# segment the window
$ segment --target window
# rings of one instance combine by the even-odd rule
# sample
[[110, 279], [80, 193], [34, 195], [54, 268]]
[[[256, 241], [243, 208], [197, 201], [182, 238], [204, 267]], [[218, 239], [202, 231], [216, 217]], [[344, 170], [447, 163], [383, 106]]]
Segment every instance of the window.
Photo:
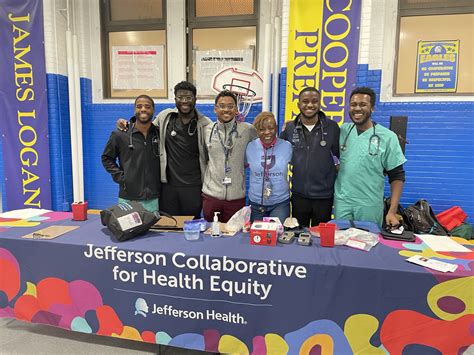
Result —
[[187, 5], [188, 23], [188, 38], [187, 42], [188, 62], [188, 79], [195, 84], [200, 98], [209, 98], [215, 95], [211, 88], [211, 80], [213, 76], [219, 69], [233, 65], [237, 65], [256, 68], [257, 64], [257, 51], [258, 15], [257, 10], [259, 4], [258, 0], [189, 0]]
[[166, 31], [166, 9], [164, 0], [101, 0], [102, 42], [102, 53], [104, 68], [103, 76], [104, 90], [104, 97], [111, 98], [134, 98], [144, 92], [153, 97], [163, 98], [167, 96]]
[[394, 84], [394, 95], [425, 95], [435, 93], [445, 95], [468, 95], [474, 93], [474, 70], [472, 64], [474, 60], [474, 39], [472, 35], [472, 25], [474, 21], [474, 7], [472, 1], [458, 0], [449, 1], [439, 0], [400, 0], [399, 5], [397, 57]]

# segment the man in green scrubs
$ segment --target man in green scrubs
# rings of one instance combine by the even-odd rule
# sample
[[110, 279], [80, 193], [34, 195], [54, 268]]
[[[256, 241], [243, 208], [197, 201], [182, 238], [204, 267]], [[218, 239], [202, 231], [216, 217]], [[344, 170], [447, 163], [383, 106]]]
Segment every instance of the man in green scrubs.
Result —
[[385, 173], [388, 177], [391, 191], [391, 204], [385, 219], [387, 225], [397, 226], [399, 222], [396, 213], [405, 180], [403, 165], [406, 161], [395, 133], [371, 120], [371, 116], [375, 105], [375, 94], [372, 89], [365, 87], [359, 87], [352, 91], [350, 100], [349, 113], [352, 123], [346, 123], [341, 126], [340, 141], [340, 167], [335, 186], [334, 211], [335, 219], [376, 222], [381, 227], [383, 219], [383, 208]]

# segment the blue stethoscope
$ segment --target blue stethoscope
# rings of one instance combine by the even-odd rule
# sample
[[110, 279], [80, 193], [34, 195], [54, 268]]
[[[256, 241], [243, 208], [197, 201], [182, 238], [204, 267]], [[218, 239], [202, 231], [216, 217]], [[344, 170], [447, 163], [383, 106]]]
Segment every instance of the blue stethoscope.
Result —
[[[378, 155], [379, 151], [380, 143], [380, 137], [376, 134], [375, 130], [376, 122], [372, 122], [373, 124], [373, 132], [369, 139], [368, 151], [369, 155], [374, 156]], [[347, 150], [347, 142], [350, 135], [355, 126], [355, 124], [353, 124], [351, 128], [349, 130], [344, 140], [342, 145], [340, 146], [340, 150], [345, 151]], [[372, 147], [376, 147], [375, 152], [373, 150], [372, 152]]]

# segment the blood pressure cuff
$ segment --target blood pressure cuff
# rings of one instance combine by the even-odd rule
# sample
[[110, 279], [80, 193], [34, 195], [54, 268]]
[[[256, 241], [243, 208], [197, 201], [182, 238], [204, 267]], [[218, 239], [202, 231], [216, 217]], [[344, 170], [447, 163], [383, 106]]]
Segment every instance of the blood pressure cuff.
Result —
[[392, 240], [409, 242], [413, 242], [417, 239], [416, 238], [413, 232], [404, 230], [402, 234], [391, 233], [390, 231], [386, 230], [382, 230], [381, 233], [383, 238], [388, 240]]
[[130, 202], [120, 203], [100, 212], [102, 225], [106, 226], [111, 231], [118, 241], [126, 241], [146, 232], [161, 218], [158, 212], [153, 213], [145, 209], [140, 202], [132, 201]]

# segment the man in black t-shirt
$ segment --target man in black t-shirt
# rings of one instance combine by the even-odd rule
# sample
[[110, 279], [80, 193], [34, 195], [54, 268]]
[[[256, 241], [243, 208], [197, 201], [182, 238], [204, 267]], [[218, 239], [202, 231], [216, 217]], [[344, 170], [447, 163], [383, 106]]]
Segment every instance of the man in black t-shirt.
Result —
[[160, 130], [160, 157], [161, 179], [162, 184], [159, 209], [172, 215], [191, 215], [198, 219], [201, 215], [202, 203], [201, 193], [203, 176], [206, 166], [206, 161], [204, 143], [204, 129], [211, 121], [208, 117], [204, 116], [195, 108], [196, 102], [196, 87], [191, 83], [183, 81], [174, 86], [176, 108], [162, 110], [153, 122]]

